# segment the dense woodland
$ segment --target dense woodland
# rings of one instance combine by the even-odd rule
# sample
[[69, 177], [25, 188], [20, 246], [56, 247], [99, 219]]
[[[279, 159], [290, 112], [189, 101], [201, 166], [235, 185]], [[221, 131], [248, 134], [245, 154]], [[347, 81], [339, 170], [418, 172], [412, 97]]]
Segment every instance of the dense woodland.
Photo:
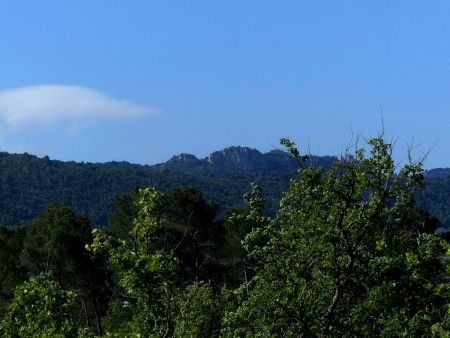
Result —
[[280, 171], [258, 171], [224, 170], [220, 167], [215, 170], [192, 171], [185, 167], [181, 169], [177, 162], [170, 162], [164, 166], [147, 166], [132, 164], [125, 162], [112, 162], [101, 164], [56, 161], [27, 154], [16, 154], [0, 153], [0, 224], [11, 226], [27, 223], [39, 215], [51, 204], [58, 202], [67, 204], [76, 212], [87, 215], [95, 227], [106, 227], [115, 207], [114, 202], [118, 195], [128, 195], [138, 186], [146, 187], [151, 186], [160, 191], [167, 191], [175, 187], [188, 186], [202, 191], [207, 201], [220, 204], [219, 216], [223, 217], [224, 209], [243, 204], [242, 196], [248, 189], [250, 183], [254, 181], [264, 187], [268, 213], [274, 214], [279, 201], [280, 192], [287, 189], [290, 178], [296, 175], [296, 169], [287, 168]]
[[250, 184], [244, 196], [245, 206], [226, 209], [223, 218], [217, 217], [219, 207], [206, 201], [202, 193], [195, 188], [175, 188], [162, 192], [152, 187], [140, 187], [117, 199], [107, 227], [94, 228], [88, 217], [75, 212], [65, 204], [54, 204], [27, 224], [10, 228], [0, 226], [0, 335], [4, 337], [90, 337], [106, 335], [116, 337], [373, 337], [420, 337], [425, 336], [446, 337], [450, 336], [450, 285], [448, 281], [450, 247], [446, 240], [434, 234], [439, 221], [416, 203], [416, 194], [425, 185], [422, 163], [409, 163], [398, 172], [391, 156], [391, 145], [376, 137], [369, 142], [367, 151], [358, 148], [354, 157], [335, 161], [329, 169], [306, 164], [291, 141], [284, 139], [283, 143], [300, 166], [298, 176], [290, 181], [275, 215], [267, 216], [264, 211], [266, 205], [262, 188], [256, 183]]
[[[153, 166], [131, 164], [127, 162], [92, 163], [80, 163], [51, 160], [47, 157], [41, 158], [27, 154], [16, 154], [0, 153], [0, 224], [11, 226], [26, 224], [43, 213], [46, 208], [55, 203], [64, 203], [77, 213], [86, 215], [94, 227], [106, 228], [115, 209], [115, 200], [120, 196], [131, 196], [136, 187], [153, 187], [163, 193], [178, 187], [192, 187], [202, 192], [205, 200], [218, 205], [217, 218], [222, 219], [226, 209], [238, 206], [244, 206], [243, 194], [248, 190], [250, 183], [255, 182], [262, 187], [265, 200], [265, 215], [274, 216], [279, 208], [279, 203], [283, 192], [288, 189], [290, 179], [298, 177], [299, 164], [287, 151], [275, 150], [263, 154], [254, 149], [242, 147], [231, 147], [213, 153], [204, 159], [197, 159], [194, 155], [184, 154], [175, 156], [167, 162]], [[440, 220], [441, 227], [450, 229], [450, 169], [435, 169], [425, 172], [426, 187], [417, 193], [418, 202]], [[329, 169], [337, 158], [328, 156], [312, 156], [303, 164]]]

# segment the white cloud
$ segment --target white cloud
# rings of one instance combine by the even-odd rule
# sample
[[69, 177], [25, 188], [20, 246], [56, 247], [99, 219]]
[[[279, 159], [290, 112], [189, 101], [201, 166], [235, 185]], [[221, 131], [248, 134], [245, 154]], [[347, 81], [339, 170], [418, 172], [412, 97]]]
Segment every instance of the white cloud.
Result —
[[47, 125], [63, 120], [108, 119], [130, 118], [155, 113], [154, 109], [136, 104], [123, 100], [118, 100], [110, 97], [100, 92], [90, 88], [80, 86], [58, 85], [40, 85], [6, 90], [0, 90], [0, 120], [8, 127], [14, 129], [26, 125], [34, 124]]

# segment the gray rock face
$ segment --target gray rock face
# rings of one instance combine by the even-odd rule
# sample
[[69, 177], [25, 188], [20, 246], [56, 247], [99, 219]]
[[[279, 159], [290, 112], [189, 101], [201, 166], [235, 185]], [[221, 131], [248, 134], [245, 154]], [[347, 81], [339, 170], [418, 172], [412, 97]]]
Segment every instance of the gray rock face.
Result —
[[[182, 154], [174, 156], [168, 161], [164, 163], [156, 165], [157, 167], [173, 171], [177, 171], [192, 174], [219, 176], [226, 173], [237, 172], [256, 172], [295, 173], [299, 168], [299, 163], [287, 152], [280, 150], [273, 150], [266, 153], [262, 153], [255, 149], [247, 147], [233, 146], [212, 153], [203, 159], [199, 159], [195, 156], [190, 154]], [[333, 161], [337, 159], [336, 157], [324, 156], [326, 157], [311, 156], [311, 163], [315, 166], [330, 167]]]
[[260, 169], [265, 166], [265, 162], [264, 155], [256, 149], [252, 149], [247, 147], [241, 147], [231, 147], [218, 151], [212, 153], [204, 159], [210, 167], [220, 167], [224, 169], [230, 169], [240, 171], [252, 171]]
[[176, 163], [193, 164], [197, 164], [201, 163], [201, 159], [200, 161], [195, 155], [190, 154], [182, 153], [183, 154], [175, 155], [165, 163]]

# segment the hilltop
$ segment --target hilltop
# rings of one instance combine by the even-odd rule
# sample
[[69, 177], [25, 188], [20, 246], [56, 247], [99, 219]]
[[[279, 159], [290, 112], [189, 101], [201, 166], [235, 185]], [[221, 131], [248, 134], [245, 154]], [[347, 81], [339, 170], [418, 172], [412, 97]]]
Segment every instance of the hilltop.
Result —
[[[42, 158], [28, 154], [12, 154], [0, 152], [0, 223], [9, 226], [25, 223], [40, 215], [47, 206], [56, 202], [64, 202], [76, 211], [87, 215], [95, 226], [105, 226], [114, 207], [114, 201], [117, 196], [130, 193], [138, 186], [152, 186], [162, 191], [166, 191], [172, 188], [186, 186], [193, 187], [202, 191], [207, 201], [218, 204], [220, 208], [219, 215], [223, 215], [223, 209], [243, 204], [242, 196], [249, 188], [250, 182], [255, 181], [263, 187], [266, 199], [266, 208], [268, 215], [275, 213], [281, 193], [288, 188], [289, 180], [297, 175], [299, 163], [286, 152], [279, 150], [273, 150], [266, 153], [247, 147], [234, 146], [213, 152], [202, 160], [191, 154], [180, 154], [174, 156], [166, 162], [153, 165], [142, 165], [123, 162], [91, 163], [51, 160], [47, 156]], [[426, 172], [427, 184], [426, 190], [418, 195], [418, 201], [433, 214], [439, 217], [444, 226], [450, 226], [450, 169], [434, 169]], [[317, 167], [329, 168], [337, 158], [333, 156], [311, 156], [310, 163]]]

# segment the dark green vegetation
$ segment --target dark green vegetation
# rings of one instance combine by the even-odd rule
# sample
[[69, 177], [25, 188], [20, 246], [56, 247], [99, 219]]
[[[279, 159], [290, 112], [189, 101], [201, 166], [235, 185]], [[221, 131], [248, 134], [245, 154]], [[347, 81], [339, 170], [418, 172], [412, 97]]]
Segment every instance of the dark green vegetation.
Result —
[[[232, 206], [243, 204], [242, 197], [251, 182], [255, 181], [265, 187], [269, 211], [274, 213], [281, 191], [287, 190], [289, 178], [295, 175], [296, 171], [295, 167], [281, 167], [282, 171], [268, 170], [244, 170], [239, 167], [232, 169], [222, 169], [222, 165], [199, 167], [195, 166], [180, 168], [181, 164], [175, 160], [168, 161], [166, 165], [148, 166], [136, 165], [124, 162], [113, 162], [102, 164], [82, 163], [55, 161], [26, 154], [22, 155], [12, 155], [0, 152], [0, 224], [10, 226], [25, 223], [40, 215], [50, 204], [57, 202], [65, 203], [77, 212], [86, 214], [95, 226], [105, 227], [108, 223], [108, 219], [114, 208], [114, 200], [118, 195], [127, 194], [137, 186], [152, 186], [161, 191], [167, 191], [172, 188], [182, 186], [190, 186], [202, 191], [208, 201], [219, 203], [221, 209], [219, 214], [223, 216], [223, 210]], [[328, 166], [332, 161], [328, 160]]]
[[[276, 215], [268, 217], [264, 212], [265, 202], [262, 190], [257, 184], [250, 184], [243, 207], [226, 209], [224, 221], [217, 218], [218, 206], [205, 201], [201, 192], [192, 188], [179, 188], [161, 192], [153, 188], [142, 188], [118, 199], [109, 227], [91, 230], [89, 220], [62, 204], [53, 205], [27, 225], [10, 228], [0, 227], [0, 337], [84, 337], [108, 335], [120, 337], [450, 337], [450, 286], [448, 282], [450, 245], [434, 233], [438, 222], [416, 204], [415, 197], [425, 182], [420, 163], [410, 163], [396, 173], [390, 146], [379, 137], [369, 142], [369, 154], [357, 149], [356, 157], [335, 161], [329, 169], [315, 167], [304, 163], [297, 178], [291, 181], [282, 198]], [[299, 161], [303, 160], [291, 141], [282, 140], [289, 152]]]
[[417, 195], [417, 199], [420, 204], [432, 214], [438, 218], [443, 228], [450, 228], [450, 169], [434, 169], [427, 172], [426, 186], [424, 190]]
[[[226, 209], [236, 206], [243, 206], [243, 195], [251, 182], [256, 182], [264, 188], [264, 195], [266, 202], [265, 213], [272, 216], [276, 213], [282, 192], [288, 189], [290, 179], [297, 177], [299, 163], [286, 152], [278, 150], [274, 150], [265, 154], [253, 149], [240, 147], [232, 147], [214, 153], [202, 160], [188, 154], [179, 155], [162, 164], [151, 166], [136, 165], [125, 162], [112, 162], [100, 164], [55, 161], [26, 154], [20, 155], [0, 153], [0, 224], [10, 226], [26, 223], [38, 216], [50, 205], [55, 202], [64, 203], [77, 212], [87, 215], [94, 226], [105, 228], [114, 209], [114, 202], [118, 195], [128, 194], [137, 186], [152, 186], [161, 191], [167, 191], [173, 188], [189, 186], [202, 191], [206, 200], [219, 205], [218, 217], [222, 218]], [[435, 169], [426, 173], [427, 183], [425, 190], [418, 195], [418, 202], [442, 221], [442, 227], [450, 227], [450, 169]], [[330, 168], [335, 157], [312, 157], [304, 163], [319, 167]]]

